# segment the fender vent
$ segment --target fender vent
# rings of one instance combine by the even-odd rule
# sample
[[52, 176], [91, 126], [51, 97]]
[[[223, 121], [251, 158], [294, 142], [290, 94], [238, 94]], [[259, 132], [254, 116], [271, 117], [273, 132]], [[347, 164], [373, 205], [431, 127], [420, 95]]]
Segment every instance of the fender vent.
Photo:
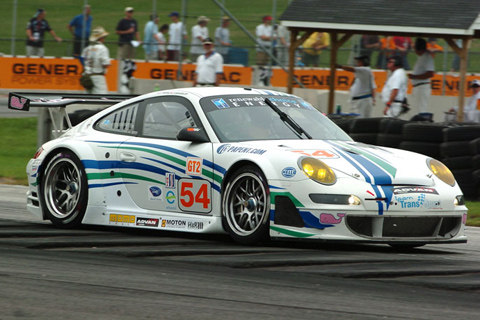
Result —
[[299, 227], [303, 228], [305, 225], [303, 220], [300, 215], [298, 210], [293, 203], [289, 197], [285, 196], [275, 196], [275, 208], [274, 223], [277, 225], [282, 225], [295, 227]]

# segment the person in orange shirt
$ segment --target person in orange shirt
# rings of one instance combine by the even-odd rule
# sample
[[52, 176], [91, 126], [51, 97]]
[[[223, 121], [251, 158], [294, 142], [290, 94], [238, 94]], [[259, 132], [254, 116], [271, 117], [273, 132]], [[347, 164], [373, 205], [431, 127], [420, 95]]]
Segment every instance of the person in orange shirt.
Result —
[[380, 50], [377, 58], [376, 67], [378, 69], [386, 69], [387, 67], [386, 62], [388, 57], [394, 52], [395, 48], [395, 44], [393, 40], [393, 37], [389, 36], [385, 37], [383, 37], [380, 41], [381, 45], [380, 46]]
[[437, 38], [428, 38], [427, 47], [427, 52], [429, 52], [433, 58], [435, 57], [435, 53], [438, 52], [442, 52], [444, 51], [443, 47], [437, 44]]

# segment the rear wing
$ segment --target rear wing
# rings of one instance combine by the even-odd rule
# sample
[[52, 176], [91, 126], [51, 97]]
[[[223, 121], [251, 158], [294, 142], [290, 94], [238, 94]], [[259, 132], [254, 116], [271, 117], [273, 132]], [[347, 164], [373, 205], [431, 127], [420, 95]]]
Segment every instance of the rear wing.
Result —
[[[51, 122], [54, 128], [54, 136], [58, 136], [63, 132], [73, 127], [67, 112], [66, 111], [66, 107], [70, 105], [84, 104], [91, 105], [113, 105], [117, 103], [137, 96], [138, 95], [105, 94], [107, 95], [93, 94], [54, 93], [9, 92], [8, 107], [10, 109], [22, 111], [29, 111], [31, 107], [48, 108]], [[68, 126], [64, 130], [64, 123]], [[58, 124], [54, 121], [58, 118]], [[59, 117], [54, 115], [56, 114], [61, 116]]]

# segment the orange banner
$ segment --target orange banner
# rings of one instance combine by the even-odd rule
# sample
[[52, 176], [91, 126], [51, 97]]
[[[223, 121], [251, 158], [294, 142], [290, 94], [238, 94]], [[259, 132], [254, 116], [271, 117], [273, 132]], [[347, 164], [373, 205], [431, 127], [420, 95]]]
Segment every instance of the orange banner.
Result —
[[[23, 89], [74, 90], [83, 90], [83, 87], [79, 84], [79, 79], [83, 70], [82, 66], [79, 60], [72, 58], [40, 58], [6, 57], [0, 57], [0, 64], [1, 68], [0, 79], [0, 88]], [[116, 61], [112, 59], [110, 68], [106, 76], [109, 91], [117, 91], [117, 79], [116, 75], [117, 65]]]
[[[135, 78], [144, 79], [167, 80], [173, 80], [177, 79], [178, 65], [177, 63], [147, 62], [136, 62], [136, 70], [133, 75]], [[252, 68], [246, 67], [224, 65], [224, 76], [222, 82], [223, 84], [244, 85], [251, 85], [252, 73]], [[196, 68], [196, 64], [187, 63], [189, 64], [182, 64], [181, 69], [181, 76], [183, 80], [189, 81], [193, 81], [193, 76]]]

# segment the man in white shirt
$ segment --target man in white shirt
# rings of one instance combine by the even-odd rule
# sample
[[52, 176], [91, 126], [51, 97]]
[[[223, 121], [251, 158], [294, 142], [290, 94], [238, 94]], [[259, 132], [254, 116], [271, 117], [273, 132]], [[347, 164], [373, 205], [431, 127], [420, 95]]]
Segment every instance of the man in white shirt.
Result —
[[158, 60], [158, 46], [161, 40], [158, 36], [158, 25], [159, 19], [157, 14], [150, 14], [150, 21], [146, 23], [144, 30], [144, 40], [143, 45], [145, 52], [145, 60], [147, 61], [154, 60]]
[[205, 54], [198, 57], [196, 70], [194, 76], [193, 86], [219, 86], [223, 73], [223, 57], [218, 53], [214, 51], [214, 44], [211, 38], [206, 38], [203, 43]]
[[472, 91], [472, 95], [465, 106], [464, 110], [465, 114], [464, 118], [466, 122], [480, 122], [480, 81], [476, 79], [471, 82], [470, 87]]
[[87, 93], [94, 94], [107, 94], [108, 90], [105, 76], [107, 69], [110, 65], [109, 49], [104, 44], [105, 37], [109, 34], [103, 27], [96, 27], [92, 32], [92, 34], [89, 39], [91, 44], [85, 48], [82, 53], [82, 56], [84, 64], [84, 74], [90, 75], [94, 87], [90, 89], [86, 89]]
[[197, 20], [197, 25], [192, 27], [192, 37], [190, 51], [190, 57], [192, 62], [197, 60], [198, 57], [204, 53], [204, 49], [203, 49], [202, 45], [204, 41], [209, 35], [209, 31], [207, 27], [209, 20], [206, 16], [199, 16]]
[[[271, 46], [273, 37], [273, 28], [271, 24], [273, 19], [272, 17], [267, 15], [262, 18], [263, 23], [256, 27], [256, 31], [257, 41], [264, 47], [269, 51]], [[264, 51], [259, 45], [256, 49], [257, 50], [256, 57], [256, 64], [260, 66], [265, 66], [269, 61], [269, 57], [268, 53]]]
[[418, 113], [424, 113], [428, 112], [428, 100], [431, 94], [431, 89], [430, 80], [433, 76], [435, 71], [434, 61], [431, 55], [427, 50], [427, 42], [422, 38], [417, 38], [415, 44], [415, 53], [417, 54], [418, 58], [416, 62], [412, 73], [408, 76], [411, 80], [413, 87], [412, 95], [413, 105], [418, 109]]
[[187, 40], [187, 33], [183, 24], [179, 19], [179, 14], [176, 10], [168, 14], [172, 21], [169, 27], [169, 40], [167, 48], [167, 60], [172, 61], [178, 61], [180, 57], [179, 55], [182, 44], [182, 42]]
[[352, 112], [360, 115], [359, 118], [366, 118], [371, 117], [371, 114], [375, 99], [375, 92], [376, 86], [373, 74], [370, 65], [370, 60], [368, 56], [362, 55], [354, 58], [357, 64], [356, 67], [337, 65], [337, 68], [341, 68], [346, 71], [355, 73], [355, 79], [350, 89], [351, 101], [351, 106]]
[[384, 114], [388, 117], [392, 117], [396, 118], [402, 114], [402, 105], [406, 98], [408, 78], [407, 78], [405, 70], [403, 68], [403, 64], [402, 57], [397, 55], [387, 59], [387, 68], [392, 72], [390, 76], [387, 80], [382, 91], [382, 98], [386, 106], [384, 110]]
[[222, 19], [221, 26], [217, 27], [215, 31], [215, 43], [216, 51], [221, 54], [224, 60], [224, 62], [227, 61], [227, 57], [229, 49], [230, 45], [231, 47], [230, 35], [228, 27], [229, 27], [230, 21], [228, 16], [224, 16]]

